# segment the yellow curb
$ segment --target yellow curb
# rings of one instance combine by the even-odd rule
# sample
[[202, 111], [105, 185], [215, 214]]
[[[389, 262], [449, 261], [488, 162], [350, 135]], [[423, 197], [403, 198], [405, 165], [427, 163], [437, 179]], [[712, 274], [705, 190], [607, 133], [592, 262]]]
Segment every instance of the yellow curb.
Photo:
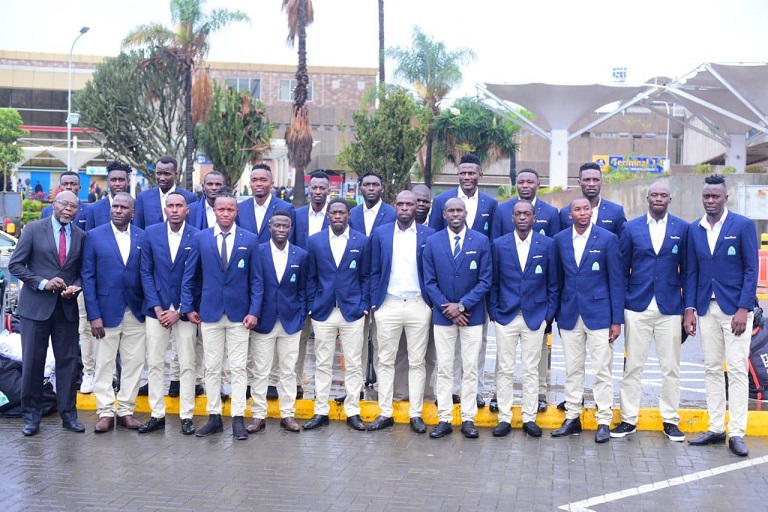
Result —
[[[702, 432], [708, 429], [708, 413], [701, 409], [681, 409], [679, 427], [682, 432]], [[637, 425], [638, 430], [660, 431], [664, 428], [658, 408], [642, 408], [639, 413]], [[768, 436], [768, 411], [748, 411], [748, 419], [747, 436]], [[548, 429], [560, 428], [566, 414], [551, 405], [546, 412], [538, 413], [536, 422], [541, 428]], [[474, 424], [483, 427], [496, 427], [499, 414], [490, 412], [488, 407], [479, 409]], [[301, 399], [295, 401], [295, 418], [306, 419], [314, 415], [314, 400]], [[377, 401], [360, 401], [361, 416], [364, 421], [372, 421], [380, 412]], [[397, 423], [409, 423], [409, 402], [394, 402], [394, 418]], [[437, 407], [432, 402], [424, 404], [422, 417], [426, 424], [438, 424]], [[585, 408], [581, 417], [583, 429], [596, 431], [595, 408]], [[96, 403], [94, 394], [83, 395], [78, 393], [77, 408], [83, 410], [96, 410]], [[329, 419], [341, 421], [346, 419], [343, 406], [334, 401], [330, 401]], [[179, 414], [179, 398], [165, 397], [166, 413], [175, 415]], [[206, 398], [201, 396], [196, 398], [194, 415], [206, 417]], [[280, 419], [279, 400], [269, 400], [267, 417]], [[151, 413], [147, 396], [139, 396], [135, 413]], [[512, 427], [521, 428], [521, 406], [514, 406]], [[453, 411], [452, 425], [461, 425], [460, 405], [456, 404]], [[222, 403], [222, 415], [230, 416], [230, 400]], [[622, 419], [618, 408], [613, 409], [613, 424], [619, 423]], [[250, 400], [245, 415], [250, 417]]]
[[768, 293], [757, 293], [757, 296], [758, 300], [768, 300]]

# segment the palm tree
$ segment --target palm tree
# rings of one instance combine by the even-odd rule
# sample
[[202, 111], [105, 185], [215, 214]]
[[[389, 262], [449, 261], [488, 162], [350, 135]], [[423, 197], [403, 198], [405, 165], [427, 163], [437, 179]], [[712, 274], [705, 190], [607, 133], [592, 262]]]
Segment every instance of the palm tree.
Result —
[[384, 34], [385, 36], [384, 27], [384, 0], [378, 0], [378, 8], [379, 40], [379, 84], [382, 85], [386, 82], [385, 77], [385, 41]]
[[231, 11], [227, 9], [213, 9], [209, 14], [203, 11], [206, 0], [170, 0], [171, 19], [176, 26], [175, 30], [156, 23], [139, 26], [129, 33], [121, 43], [124, 48], [142, 46], [158, 49], [160, 57], [168, 59], [177, 65], [180, 75], [184, 76], [184, 109], [186, 118], [185, 129], [186, 134], [185, 155], [186, 189], [192, 189], [192, 180], [195, 144], [192, 114], [192, 91], [193, 75], [195, 71], [202, 68], [209, 49], [208, 38], [210, 34], [219, 30], [233, 22], [250, 21], [249, 17], [241, 11]]
[[[412, 45], [406, 48], [400, 47], [389, 49], [387, 53], [398, 61], [395, 76], [411, 84], [421, 101], [429, 109], [432, 119], [440, 113], [439, 105], [453, 87], [460, 84], [462, 80], [462, 66], [476, 59], [474, 51], [468, 48], [461, 48], [449, 51], [443, 42], [437, 42], [422, 32], [419, 27], [415, 27], [412, 36]], [[435, 138], [435, 132], [430, 118], [426, 138], [426, 153], [423, 169], [425, 184], [430, 188], [432, 183], [432, 150]]]
[[306, 47], [306, 26], [313, 22], [313, 8], [311, 0], [283, 0], [282, 9], [287, 13], [289, 32], [287, 39], [288, 44], [293, 46], [298, 35], [298, 63], [296, 77], [297, 84], [294, 90], [294, 102], [292, 112], [291, 122], [286, 132], [285, 139], [289, 161], [295, 170], [294, 185], [295, 190], [293, 202], [296, 207], [306, 205], [306, 196], [304, 192], [304, 173], [311, 160], [311, 154], [313, 141], [310, 129], [308, 110], [306, 104], [309, 80], [307, 70]]

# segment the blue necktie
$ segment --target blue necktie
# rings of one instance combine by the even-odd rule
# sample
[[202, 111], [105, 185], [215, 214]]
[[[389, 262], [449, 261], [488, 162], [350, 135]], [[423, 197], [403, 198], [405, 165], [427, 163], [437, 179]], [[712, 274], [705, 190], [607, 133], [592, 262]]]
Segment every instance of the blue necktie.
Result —
[[458, 257], [460, 253], [460, 247], [459, 243], [461, 238], [459, 235], [454, 236], [455, 242], [453, 253], [454, 259]]

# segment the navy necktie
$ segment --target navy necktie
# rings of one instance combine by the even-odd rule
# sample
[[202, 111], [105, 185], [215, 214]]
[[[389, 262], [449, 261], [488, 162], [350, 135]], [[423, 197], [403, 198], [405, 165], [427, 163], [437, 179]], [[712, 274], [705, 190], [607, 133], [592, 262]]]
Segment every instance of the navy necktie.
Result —
[[458, 257], [460, 253], [460, 244], [459, 244], [461, 237], [458, 235], [454, 236], [455, 242], [453, 253], [454, 259]]

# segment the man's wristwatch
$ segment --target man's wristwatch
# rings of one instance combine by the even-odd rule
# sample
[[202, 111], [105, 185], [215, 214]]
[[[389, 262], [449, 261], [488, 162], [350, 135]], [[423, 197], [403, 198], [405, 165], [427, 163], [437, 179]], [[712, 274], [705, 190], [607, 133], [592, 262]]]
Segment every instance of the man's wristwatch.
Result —
[[459, 312], [464, 313], [466, 309], [463, 303], [462, 302], [458, 302], [458, 304], [457, 304]]

